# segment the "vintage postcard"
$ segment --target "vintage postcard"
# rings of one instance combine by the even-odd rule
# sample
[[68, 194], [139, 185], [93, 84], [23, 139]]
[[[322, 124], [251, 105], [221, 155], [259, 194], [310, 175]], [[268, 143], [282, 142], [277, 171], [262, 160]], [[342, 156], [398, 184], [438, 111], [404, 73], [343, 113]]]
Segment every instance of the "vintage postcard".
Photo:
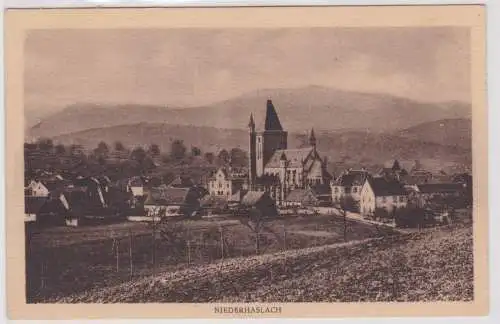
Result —
[[488, 311], [488, 228], [487, 121], [485, 75], [485, 14], [483, 6], [294, 7], [11, 10], [6, 11], [7, 203], [7, 263], [8, 313], [12, 319], [126, 318], [446, 316], [487, 315]]

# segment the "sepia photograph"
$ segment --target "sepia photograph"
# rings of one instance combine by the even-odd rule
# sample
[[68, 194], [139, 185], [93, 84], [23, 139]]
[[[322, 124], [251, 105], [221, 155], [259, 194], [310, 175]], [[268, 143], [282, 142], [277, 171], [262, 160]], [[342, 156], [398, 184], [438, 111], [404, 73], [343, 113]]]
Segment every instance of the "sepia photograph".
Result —
[[329, 303], [338, 304], [463, 302], [474, 303], [478, 294], [476, 258], [487, 255], [474, 244], [478, 218], [487, 221], [485, 199], [478, 217], [478, 169], [486, 162], [478, 160], [472, 134], [475, 115], [474, 100], [472, 28], [465, 25], [283, 26], [177, 26], [82, 27], [28, 28], [23, 37], [22, 76], [22, 102], [16, 127], [23, 128], [24, 215], [11, 215], [24, 236], [22, 270], [16, 271], [26, 304], [215, 303], [211, 313], [281, 314], [288, 303]]

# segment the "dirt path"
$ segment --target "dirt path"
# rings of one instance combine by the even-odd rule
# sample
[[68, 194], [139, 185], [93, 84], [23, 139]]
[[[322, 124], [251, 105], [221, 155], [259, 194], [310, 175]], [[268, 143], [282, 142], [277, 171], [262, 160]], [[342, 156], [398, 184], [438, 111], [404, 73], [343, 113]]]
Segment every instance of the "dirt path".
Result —
[[334, 237], [339, 236], [335, 233], [326, 231], [307, 231], [295, 230], [291, 230], [293, 231], [289, 231], [289, 233], [304, 235], [316, 237]]

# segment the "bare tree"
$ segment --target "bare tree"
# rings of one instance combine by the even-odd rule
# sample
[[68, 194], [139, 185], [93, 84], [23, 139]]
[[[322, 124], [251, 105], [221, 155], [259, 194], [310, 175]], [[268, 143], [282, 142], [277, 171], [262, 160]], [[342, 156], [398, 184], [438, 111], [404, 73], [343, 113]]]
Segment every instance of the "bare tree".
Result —
[[152, 218], [149, 224], [152, 234], [152, 268], [153, 266], [152, 273], [154, 279], [156, 272], [156, 238], [159, 226], [162, 220], [166, 214], [166, 208], [162, 206], [156, 206], [148, 210], [148, 216]]
[[350, 196], [342, 196], [339, 200], [337, 204], [337, 207], [342, 211], [343, 221], [343, 233], [344, 241], [347, 241], [347, 211], [353, 211], [355, 208], [355, 203], [354, 199]]
[[246, 226], [251, 230], [255, 237], [255, 248], [256, 254], [259, 254], [261, 249], [260, 244], [260, 235], [264, 228], [267, 220], [267, 218], [258, 208], [252, 207], [247, 209], [241, 210], [238, 213], [239, 218], [240, 222]]

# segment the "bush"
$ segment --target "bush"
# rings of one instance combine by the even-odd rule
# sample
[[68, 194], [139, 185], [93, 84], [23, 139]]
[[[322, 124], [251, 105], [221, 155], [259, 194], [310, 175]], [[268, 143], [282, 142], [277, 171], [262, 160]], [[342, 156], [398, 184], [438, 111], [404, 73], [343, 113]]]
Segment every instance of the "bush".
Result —
[[387, 210], [383, 208], [375, 208], [374, 213], [374, 218], [377, 219], [383, 220], [391, 218]]
[[433, 223], [434, 218], [432, 214], [428, 211], [422, 208], [416, 207], [407, 207], [405, 208], [401, 208], [396, 211], [395, 216], [396, 227], [419, 227], [427, 225]]

